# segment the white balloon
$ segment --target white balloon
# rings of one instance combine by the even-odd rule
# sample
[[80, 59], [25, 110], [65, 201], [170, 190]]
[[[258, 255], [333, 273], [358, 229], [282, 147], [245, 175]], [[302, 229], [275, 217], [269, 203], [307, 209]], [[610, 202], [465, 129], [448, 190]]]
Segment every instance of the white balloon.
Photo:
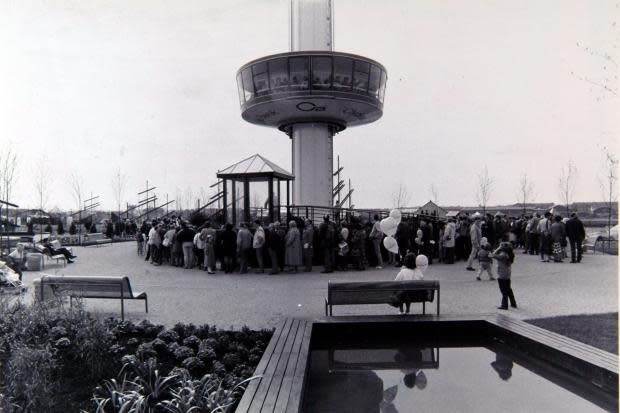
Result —
[[349, 230], [347, 228], [343, 228], [341, 231], [341, 235], [344, 240], [347, 240], [349, 234]]
[[383, 243], [384, 247], [389, 251], [396, 254], [399, 252], [397, 241], [391, 236], [388, 236], [384, 238]]
[[397, 223], [400, 223], [402, 216], [401, 211], [397, 209], [392, 209], [389, 215], [389, 216], [393, 218]]
[[388, 236], [393, 236], [396, 232], [398, 224], [395, 219], [391, 217], [387, 217], [380, 222], [380, 227], [383, 233], [387, 235]]

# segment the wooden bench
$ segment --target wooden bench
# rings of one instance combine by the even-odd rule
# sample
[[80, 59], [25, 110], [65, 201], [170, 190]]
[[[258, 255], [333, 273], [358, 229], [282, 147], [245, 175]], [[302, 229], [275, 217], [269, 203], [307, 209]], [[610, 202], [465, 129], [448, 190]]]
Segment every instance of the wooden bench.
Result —
[[39, 279], [34, 280], [35, 297], [38, 297], [42, 301], [45, 299], [64, 294], [69, 295], [71, 304], [74, 297], [87, 298], [120, 299], [122, 320], [124, 321], [124, 300], [132, 300], [136, 299], [145, 301], [145, 310], [148, 314], [148, 301], [146, 292], [133, 292], [128, 277], [96, 276], [61, 276], [45, 275]]
[[106, 237], [103, 233], [92, 233], [88, 234], [84, 234], [81, 245], [84, 246], [95, 246], [106, 245], [112, 243], [111, 239]]
[[337, 305], [380, 304], [393, 304], [396, 294], [407, 293], [407, 301], [412, 302], [421, 302], [423, 305], [423, 314], [425, 314], [425, 303], [434, 301], [435, 291], [437, 294], [437, 315], [440, 315], [440, 286], [439, 281], [433, 280], [423, 280], [419, 281], [380, 281], [358, 282], [328, 282], [328, 294], [325, 300], [325, 315], [332, 316], [332, 306]]

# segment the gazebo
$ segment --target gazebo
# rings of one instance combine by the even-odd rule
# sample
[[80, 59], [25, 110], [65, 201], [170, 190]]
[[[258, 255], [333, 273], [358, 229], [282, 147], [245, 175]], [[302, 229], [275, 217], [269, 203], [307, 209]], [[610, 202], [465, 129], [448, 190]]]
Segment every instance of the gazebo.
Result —
[[[284, 169], [257, 153], [222, 170], [217, 173], [217, 178], [222, 180], [223, 184], [223, 213], [224, 223], [231, 221], [233, 225], [237, 225], [237, 190], [236, 185], [239, 183], [243, 185], [242, 200], [243, 198], [243, 219], [246, 223], [251, 221], [250, 198], [250, 183], [255, 182], [267, 182], [268, 188], [268, 193], [266, 205], [268, 213], [269, 222], [274, 222], [275, 219], [281, 220], [281, 183], [286, 182], [286, 203], [287, 211], [290, 204], [290, 181], [294, 179], [293, 175]], [[232, 182], [230, 190], [232, 201], [231, 220], [228, 216], [228, 181]], [[274, 197], [278, 199], [278, 205], [274, 204]]]

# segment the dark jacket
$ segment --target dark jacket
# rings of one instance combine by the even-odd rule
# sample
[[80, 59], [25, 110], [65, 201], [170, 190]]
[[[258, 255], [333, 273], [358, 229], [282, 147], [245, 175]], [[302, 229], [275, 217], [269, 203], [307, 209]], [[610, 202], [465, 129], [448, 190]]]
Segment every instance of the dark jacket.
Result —
[[268, 249], [276, 250], [276, 251], [280, 249], [282, 245], [282, 241], [279, 235], [275, 229], [271, 228], [266, 228], [265, 231], [265, 247]]
[[188, 242], [193, 242], [194, 237], [195, 233], [192, 229], [188, 228], [182, 228], [177, 235], [177, 241], [181, 243]]
[[573, 217], [568, 220], [566, 224], [566, 234], [570, 240], [583, 240], [585, 237], [585, 229], [583, 224], [578, 217]]
[[236, 240], [237, 242], [237, 237], [236, 233], [232, 230], [224, 230], [222, 233], [220, 238], [222, 251], [225, 256], [235, 256], [237, 248]]
[[334, 239], [336, 235], [334, 224], [330, 222], [322, 222], [319, 227], [319, 239], [321, 248], [333, 248], [335, 243]]

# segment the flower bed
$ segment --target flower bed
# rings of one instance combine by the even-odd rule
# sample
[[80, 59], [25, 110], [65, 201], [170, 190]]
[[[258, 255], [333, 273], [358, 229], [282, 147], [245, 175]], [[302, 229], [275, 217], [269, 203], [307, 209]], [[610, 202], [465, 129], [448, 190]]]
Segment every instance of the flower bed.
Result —
[[[123, 386], [128, 396], [143, 396], [145, 410], [136, 409], [127, 411], [188, 411], [178, 408], [183, 403], [191, 403], [187, 389], [205, 391], [221, 390], [220, 402], [233, 406], [241, 392], [236, 385], [251, 377], [272, 334], [266, 330], [256, 331], [244, 328], [238, 331], [225, 331], [209, 325], [176, 324], [171, 330], [145, 321], [136, 324], [112, 319], [102, 319], [85, 312], [79, 304], [71, 309], [59, 302], [27, 306], [19, 301], [9, 302], [0, 299], [0, 310], [3, 316], [0, 322], [0, 411], [31, 411], [62, 412], [96, 411], [98, 403], [102, 407], [99, 412], [116, 411], [111, 402], [106, 402], [110, 395], [122, 395], [114, 385]], [[168, 386], [155, 395], [152, 390], [155, 377], [160, 381], [167, 379]]]

